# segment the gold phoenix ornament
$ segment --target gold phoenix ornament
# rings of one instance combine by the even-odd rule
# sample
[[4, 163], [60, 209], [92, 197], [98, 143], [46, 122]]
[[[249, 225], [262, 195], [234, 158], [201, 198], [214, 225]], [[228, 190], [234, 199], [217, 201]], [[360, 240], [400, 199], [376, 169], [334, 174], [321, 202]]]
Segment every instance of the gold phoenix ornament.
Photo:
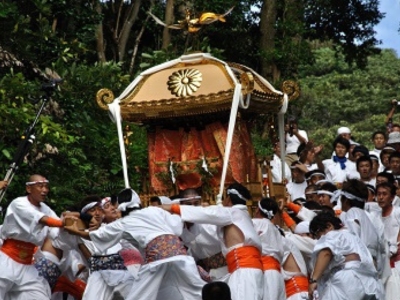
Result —
[[186, 14], [185, 19], [179, 20], [177, 24], [173, 24], [167, 25], [161, 20], [150, 12], [148, 12], [151, 17], [159, 24], [170, 29], [184, 30], [190, 33], [193, 33], [199, 31], [203, 25], [207, 25], [217, 21], [226, 22], [225, 16], [229, 14], [235, 7], [231, 7], [230, 9], [223, 14], [216, 14], [212, 12], [207, 12], [203, 13], [196, 19], [193, 14], [191, 14], [190, 10], [186, 8]]
[[179, 97], [184, 97], [189, 96], [196, 92], [201, 85], [202, 79], [202, 74], [199, 70], [195, 69], [185, 69], [174, 72], [170, 77], [167, 83], [168, 85], [168, 89], [173, 94]]

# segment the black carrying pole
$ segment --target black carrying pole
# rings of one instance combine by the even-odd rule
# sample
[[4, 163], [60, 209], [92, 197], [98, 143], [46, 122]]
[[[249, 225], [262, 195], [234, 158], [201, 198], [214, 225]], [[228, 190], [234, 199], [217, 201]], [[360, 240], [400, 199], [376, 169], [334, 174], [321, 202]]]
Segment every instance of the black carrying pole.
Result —
[[43, 84], [41, 88], [45, 92], [41, 99], [42, 103], [39, 109], [33, 122], [26, 130], [24, 134], [16, 152], [4, 178], [8, 183], [7, 187], [1, 190], [0, 191], [0, 203], [1, 203], [8, 187], [24, 158], [27, 154], [31, 145], [32, 145], [35, 139], [34, 129], [43, 110], [48, 101], [50, 100], [52, 92], [57, 88], [57, 84], [61, 81], [53, 80], [48, 83]]

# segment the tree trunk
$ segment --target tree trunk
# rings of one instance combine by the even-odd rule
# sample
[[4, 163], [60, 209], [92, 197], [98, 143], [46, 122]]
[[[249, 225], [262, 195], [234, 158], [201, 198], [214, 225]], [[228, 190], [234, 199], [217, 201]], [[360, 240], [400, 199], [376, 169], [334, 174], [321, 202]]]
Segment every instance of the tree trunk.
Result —
[[139, 9], [141, 5], [142, 1], [140, 0], [135, 0], [130, 9], [130, 13], [128, 17], [125, 21], [122, 28], [117, 40], [118, 42], [118, 59], [119, 61], [123, 61], [124, 57], [125, 57], [126, 47], [128, 40], [130, 36], [131, 28], [138, 18]]
[[[95, 33], [96, 39], [96, 49], [98, 60], [98, 61], [102, 62], [106, 62], [104, 40], [103, 30], [103, 26], [102, 22], [97, 25]], [[95, 5], [95, 9], [98, 14], [101, 14], [102, 10], [102, 8], [100, 2], [97, 1]]]
[[274, 42], [276, 32], [275, 25], [277, 13], [277, 5], [276, 0], [264, 0], [261, 10], [260, 21], [260, 31], [261, 35], [260, 42], [260, 49], [262, 53], [261, 66], [261, 75], [269, 79], [274, 80], [278, 73], [277, 68], [273, 60], [273, 56], [275, 49], [275, 40]]
[[[165, 24], [169, 25], [173, 23], [174, 19], [174, 0], [168, 0], [166, 1], [165, 18]], [[169, 29], [166, 27], [165, 26], [163, 30], [162, 49], [166, 49], [169, 45], [171, 42], [171, 36], [170, 29]]]

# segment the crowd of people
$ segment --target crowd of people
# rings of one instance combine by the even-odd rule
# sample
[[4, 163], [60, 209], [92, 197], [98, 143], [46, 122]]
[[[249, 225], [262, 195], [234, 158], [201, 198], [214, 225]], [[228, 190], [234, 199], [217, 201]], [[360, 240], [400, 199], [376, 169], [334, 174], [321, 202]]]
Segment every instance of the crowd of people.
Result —
[[[226, 189], [222, 205], [212, 205], [203, 199], [198, 189], [187, 189], [174, 196], [153, 196], [145, 208], [137, 193], [128, 187], [115, 196], [88, 195], [74, 208], [57, 215], [45, 202], [49, 189], [47, 177], [37, 174], [30, 176], [26, 183], [26, 195], [14, 199], [7, 208], [0, 230], [0, 300], [23, 299], [76, 299], [187, 300], [206, 299], [252, 300], [319, 299], [325, 300], [352, 299], [398, 299], [400, 292], [400, 185], [400, 125], [391, 124], [389, 133], [378, 131], [372, 134], [374, 149], [370, 150], [354, 141], [349, 128], [340, 127], [332, 144], [332, 156], [326, 159], [320, 159], [322, 146], [316, 146], [309, 140], [306, 132], [298, 129], [297, 120], [289, 119], [286, 126], [286, 157], [281, 159], [280, 142], [274, 143], [274, 156], [270, 162], [273, 183], [286, 183], [287, 194], [274, 198], [254, 199], [244, 184], [232, 183]], [[256, 200], [257, 208], [249, 215], [249, 200]], [[0, 182], [0, 189], [7, 188], [7, 182]]]

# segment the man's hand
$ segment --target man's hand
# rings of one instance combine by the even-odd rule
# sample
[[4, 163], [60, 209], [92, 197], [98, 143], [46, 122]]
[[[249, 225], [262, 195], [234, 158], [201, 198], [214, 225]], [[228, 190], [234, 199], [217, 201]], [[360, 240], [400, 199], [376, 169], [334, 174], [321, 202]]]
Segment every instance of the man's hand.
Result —
[[8, 185], [8, 181], [0, 181], [0, 190], [5, 189]]

